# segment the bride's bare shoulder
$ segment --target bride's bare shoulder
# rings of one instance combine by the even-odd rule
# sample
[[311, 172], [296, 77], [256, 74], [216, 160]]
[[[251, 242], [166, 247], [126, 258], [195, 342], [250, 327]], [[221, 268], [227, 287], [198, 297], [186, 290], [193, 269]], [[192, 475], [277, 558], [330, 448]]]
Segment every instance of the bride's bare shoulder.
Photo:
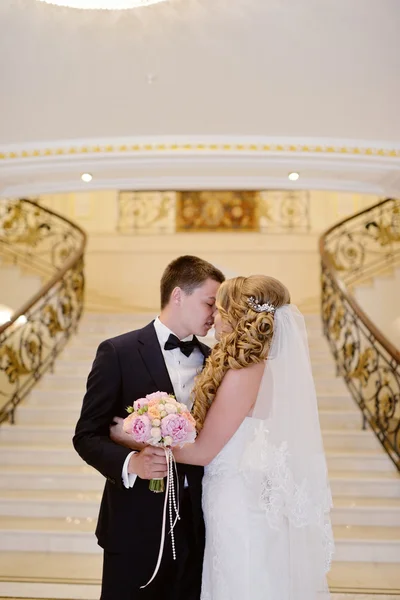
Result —
[[244, 386], [248, 388], [253, 386], [258, 389], [265, 366], [264, 360], [260, 363], [256, 363], [244, 368], [238, 369], [229, 369], [224, 378], [222, 383], [226, 386]]

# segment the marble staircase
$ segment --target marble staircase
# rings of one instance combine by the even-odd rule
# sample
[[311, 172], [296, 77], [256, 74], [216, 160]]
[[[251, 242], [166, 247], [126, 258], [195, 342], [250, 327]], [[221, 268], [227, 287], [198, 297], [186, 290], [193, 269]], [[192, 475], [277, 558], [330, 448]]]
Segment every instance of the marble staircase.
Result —
[[[98, 598], [101, 569], [101, 552], [96, 543], [94, 531], [103, 484], [103, 477], [84, 463], [74, 451], [71, 440], [85, 390], [86, 379], [98, 345], [104, 339], [143, 325], [154, 316], [146, 314], [91, 314], [83, 317], [78, 334], [69, 344], [57, 361], [54, 373], [46, 375], [18, 410], [15, 425], [2, 424], [0, 432], [0, 597], [27, 598], [55, 598], [88, 600]], [[336, 377], [334, 365], [326, 342], [322, 335], [319, 315], [306, 314], [312, 362], [318, 396], [320, 418], [334, 499], [333, 520], [336, 545], [336, 552], [330, 580], [332, 590], [338, 598], [350, 598], [347, 594], [361, 593], [400, 594], [400, 476], [371, 431], [361, 429], [361, 417], [342, 380]]]

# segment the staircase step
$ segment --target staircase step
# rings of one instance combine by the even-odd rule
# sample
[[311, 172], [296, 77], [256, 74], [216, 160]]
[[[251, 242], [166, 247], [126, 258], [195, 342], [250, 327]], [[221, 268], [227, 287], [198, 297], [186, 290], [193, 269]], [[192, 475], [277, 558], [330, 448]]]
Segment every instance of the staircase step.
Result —
[[332, 377], [332, 378], [336, 377], [336, 370], [332, 360], [331, 362], [321, 363], [316, 365], [312, 365], [312, 369], [314, 380], [316, 380], [321, 377], [325, 378], [326, 377]]
[[88, 553], [92, 554], [101, 552], [94, 535], [95, 523], [92, 519], [52, 518], [8, 517], [0, 517], [0, 551], [16, 551], [21, 550], [25, 551], [44, 552]]
[[[35, 581], [46, 581], [55, 588], [56, 582], [64, 581], [69, 584], [70, 595], [64, 596], [42, 596], [48, 598], [83, 598], [97, 600], [100, 594], [100, 585], [102, 565], [102, 557], [98, 554], [80, 554], [12, 552], [0, 552], [0, 573], [10, 581], [19, 581], [22, 573], [32, 591]], [[352, 564], [347, 562], [334, 562], [328, 580], [332, 590], [355, 590], [374, 591], [373, 598], [377, 598], [376, 593], [389, 593], [391, 599], [396, 600], [393, 594], [395, 590], [400, 590], [400, 571], [394, 563], [369, 563], [361, 562]], [[93, 588], [97, 595], [89, 595], [89, 589], [84, 589], [84, 596], [73, 595], [74, 583], [85, 585]], [[339, 596], [346, 600], [348, 596]], [[359, 600], [364, 600], [363, 595]]]
[[[57, 424], [62, 423], [71, 426], [71, 431], [73, 431], [73, 427], [76, 423], [80, 414], [80, 406], [78, 403], [74, 403], [69, 406], [67, 402], [58, 406], [54, 406], [55, 402], [53, 402], [53, 405], [45, 406], [40, 405], [32, 406], [26, 403], [19, 408], [16, 420], [17, 424]], [[60, 399], [57, 394], [57, 400], [60, 401]]]
[[85, 385], [86, 383], [87, 377], [91, 369], [93, 363], [93, 359], [89, 361], [69, 361], [65, 361], [58, 363], [55, 367], [55, 374], [64, 376], [69, 375], [75, 375], [84, 378]]
[[58, 490], [0, 490], [0, 516], [25, 517], [89, 519], [96, 521], [98, 515], [102, 492], [84, 491]]
[[312, 365], [312, 370], [314, 379], [330, 377], [335, 379], [336, 375], [336, 368], [332, 358], [332, 360], [325, 363]]
[[[0, 490], [0, 516], [42, 517], [92, 519], [94, 522], [97, 518], [102, 493], [98, 491], [42, 490], [23, 490]], [[370, 498], [336, 497], [334, 501], [334, 507], [332, 511], [332, 522], [336, 525], [389, 526], [400, 526], [400, 500], [396, 498]]]
[[386, 526], [391, 527], [391, 526], [400, 527], [400, 498], [358, 497], [345, 497], [336, 496], [334, 499], [334, 506], [332, 512], [332, 523], [336, 525]]
[[43, 378], [42, 380], [35, 389], [36, 392], [45, 391], [60, 391], [64, 390], [80, 392], [82, 396], [86, 388], [86, 382], [89, 371], [85, 375], [73, 374], [66, 375], [62, 374], [50, 374]]
[[[86, 390], [86, 376], [82, 379], [82, 383], [78, 389], [56, 389], [58, 390], [47, 389], [46, 381], [44, 381], [41, 387], [33, 390], [22, 406], [46, 406], [50, 405], [54, 406], [56, 404], [60, 406], [76, 404], [80, 407]], [[317, 392], [318, 404], [319, 408], [328, 410], [337, 409], [339, 410], [344, 409], [358, 411], [357, 406], [348, 391], [335, 391], [327, 390]]]
[[335, 392], [340, 393], [349, 393], [348, 389], [342, 378], [336, 377], [324, 377], [326, 378], [319, 377], [314, 380], [317, 393], [329, 392], [331, 393]]
[[312, 365], [313, 371], [313, 373], [316, 368], [325, 367], [328, 365], [334, 365], [333, 359], [332, 355], [330, 351], [327, 351], [323, 353], [319, 352], [320, 353], [311, 353], [310, 351], [310, 357]]
[[[49, 374], [44, 377], [35, 389], [33, 393], [39, 395], [40, 391], [60, 390], [77, 391], [84, 393], [86, 385], [86, 381], [92, 365], [89, 361], [84, 368], [84, 372], [78, 373], [70, 368], [70, 373], [63, 373], [57, 372], [53, 374]], [[317, 393], [338, 393], [349, 394], [348, 390], [342, 379], [334, 376], [320, 375], [314, 379]]]
[[[74, 432], [74, 428], [80, 412], [81, 400], [70, 407], [51, 408], [39, 406], [31, 406], [26, 404], [20, 407], [17, 414], [17, 425], [6, 423], [0, 427], [0, 444], [13, 445], [45, 445], [50, 444], [70, 446]], [[354, 458], [357, 453], [362, 457], [370, 456], [373, 461], [378, 452], [379, 456], [387, 456], [382, 450], [380, 445], [370, 431], [348, 430], [342, 438], [337, 430], [330, 430], [324, 429], [323, 433], [327, 448], [327, 453], [333, 455], [334, 451], [338, 457], [346, 456], [346, 452], [342, 452], [346, 438], [351, 441], [347, 443], [349, 458]], [[364, 451], [370, 450], [373, 454], [365, 455], [356, 443], [360, 438], [366, 442]], [[47, 416], [49, 422], [44, 422]], [[380, 458], [375, 458], [379, 462]], [[373, 452], [375, 448], [377, 452]]]
[[[92, 555], [78, 553], [74, 554], [29, 552], [19, 551], [21, 552], [0, 552], [0, 567], [1, 579], [8, 578], [9, 581], [18, 581], [22, 578], [32, 582], [37, 581], [52, 583], [63, 581], [67, 584], [79, 583], [86, 584], [100, 584], [102, 568], [102, 556], [98, 554]], [[45, 596], [53, 599], [59, 596]], [[60, 596], [66, 598], [76, 597], [72, 596]], [[32, 594], [25, 597], [32, 598]], [[85, 594], [82, 598], [87, 598]]]
[[79, 346], [75, 348], [71, 348], [68, 344], [63, 352], [62, 351], [61, 357], [63, 360], [67, 360], [80, 361], [80, 360], [89, 361], [93, 362], [95, 358], [96, 352], [96, 347], [89, 348], [84, 346]]
[[[50, 443], [45, 445], [44, 440], [45, 434], [39, 440], [40, 429], [32, 427], [33, 431], [38, 433], [36, 442], [27, 443], [27, 439], [22, 439], [19, 444], [14, 440], [10, 443], [0, 442], [0, 450], [3, 465], [20, 465], [29, 464], [38, 466], [43, 465], [58, 465], [72, 466], [81, 464], [81, 459], [72, 446], [72, 434], [70, 429], [49, 430]], [[371, 471], [396, 473], [395, 467], [384, 451], [381, 450], [377, 452], [371, 451], [367, 452], [349, 451], [345, 452], [337, 451], [328, 451], [326, 455], [329, 471], [348, 471], [367, 472]], [[63, 444], [62, 439], [66, 438], [67, 442]], [[26, 434], [29, 435], [29, 429]]]
[[328, 582], [331, 592], [337, 592], [337, 594], [331, 594], [331, 600], [374, 600], [398, 600], [400, 593], [400, 571], [398, 564], [392, 563], [360, 562], [341, 562], [334, 559], [328, 578]]
[[86, 390], [84, 385], [80, 390], [60, 389], [61, 390], [34, 389], [18, 410], [22, 410], [26, 407], [33, 408], [43, 408], [43, 410], [53, 407], [57, 408], [68, 407], [80, 407]]
[[382, 471], [375, 472], [341, 471], [329, 471], [329, 479], [334, 500], [337, 496], [344, 497], [367, 497], [374, 498], [378, 497], [385, 498], [400, 498], [400, 476], [398, 472]]
[[350, 410], [332, 409], [319, 409], [319, 416], [321, 428], [325, 430], [333, 429], [354, 430], [361, 429], [362, 425], [362, 413], [357, 409]]
[[322, 430], [323, 440], [325, 451], [334, 450], [340, 450], [344, 451], [357, 450], [361, 451], [370, 450], [378, 450], [382, 448], [375, 435], [369, 430], [338, 430]]
[[359, 410], [353, 399], [348, 392], [341, 394], [325, 392], [323, 393], [318, 393], [317, 396], [318, 406], [319, 410]]
[[[93, 363], [96, 355], [97, 347], [96, 345], [90, 346], [80, 345], [74, 348], [68, 345], [61, 355], [61, 359], [64, 361], [83, 361]], [[315, 350], [314, 353], [316, 362], [328, 362], [332, 360], [330, 355], [328, 351], [324, 350]], [[212, 347], [216, 341], [211, 339], [209, 343], [207, 339], [206, 342], [208, 346]]]
[[[47, 389], [46, 381], [44, 381], [41, 387], [33, 390], [21, 406], [50, 406], [68, 406], [77, 405], [81, 407], [82, 402], [86, 389], [86, 378], [89, 372], [89, 370], [86, 375], [82, 380], [82, 383], [78, 389], [70, 389], [69, 387], [55, 390]], [[358, 411], [357, 406], [348, 391], [335, 391], [327, 390], [317, 392], [318, 405], [320, 409], [344, 409]]]
[[41, 552], [0, 552], [0, 571], [2, 575], [0, 581], [0, 597], [13, 599], [20, 598], [32, 599], [37, 598], [52, 600], [98, 600], [101, 594], [100, 585], [102, 558], [102, 554], [73, 554]]
[[[94, 534], [95, 522], [90, 518], [52, 518], [10, 517], [0, 517], [0, 551], [19, 551], [81, 553], [95, 554], [100, 553], [100, 549], [97, 545]], [[400, 550], [400, 527], [350, 526], [334, 525], [335, 547], [335, 560], [339, 561], [382, 562], [386, 563], [398, 562]]]
[[82, 464], [82, 460], [73, 448], [72, 443], [68, 446], [59, 446], [55, 445], [43, 446], [26, 446], [8, 445], [0, 444], [0, 453], [2, 457], [2, 465], [30, 465], [40, 467], [41, 465], [79, 466]]
[[[88, 332], [94, 333], [111, 330], [112, 331], [130, 331], [144, 326], [154, 320], [159, 313], [158, 311], [141, 312], [132, 312], [128, 314], [118, 313], [107, 313], [107, 314], [91, 312], [84, 315], [79, 324], [78, 334], [81, 336]], [[306, 314], [304, 316], [308, 335], [316, 334], [323, 337], [321, 316]]]
[[20, 446], [29, 444], [30, 446], [41, 445], [58, 445], [56, 444], [66, 445], [71, 444], [73, 435], [74, 428], [69, 425], [68, 426], [49, 424], [51, 425], [36, 424], [38, 425], [26, 424], [11, 425], [5, 422], [0, 428], [0, 447], [5, 444], [12, 446], [16, 445]]
[[315, 355], [325, 355], [330, 358], [331, 362], [333, 360], [330, 348], [325, 340], [320, 340], [317, 338], [313, 339], [308, 338], [309, 346], [309, 351], [311, 357]]
[[[112, 338], [132, 331], [132, 328], [126, 329], [122, 329], [105, 332], [88, 332], [84, 335], [80, 334], [71, 340], [68, 346], [71, 349], [75, 349], [79, 347], [83, 347], [95, 349], [104, 341]], [[329, 350], [329, 346], [326, 339], [317, 334], [308, 334], [308, 342], [310, 349], [323, 350]], [[212, 345], [214, 343], [215, 335], [214, 331], [212, 329], [207, 336], [201, 337], [199, 338], [206, 344], [208, 339]], [[138, 327], [148, 325], [144, 323]]]
[[392, 461], [383, 449], [379, 449], [376, 451], [367, 451], [363, 452], [356, 450], [339, 451], [329, 450], [326, 452], [327, 464], [330, 471], [347, 471], [368, 472], [372, 471], [379, 472], [388, 472], [397, 473], [396, 469]]
[[[2, 597], [37, 598], [80, 600], [98, 600], [100, 595], [101, 555], [50, 553], [0, 552], [0, 570], [3, 565], [10, 574], [9, 580], [0, 581], [0, 593]], [[396, 592], [400, 592], [398, 569], [394, 563], [352, 563], [334, 562], [328, 578], [331, 589], [331, 600], [399, 600], [399, 596]], [[20, 573], [25, 573], [24, 582], [20, 581]], [[2, 554], [8, 558], [7, 562], [1, 560]], [[62, 569], [57, 563], [58, 556]], [[373, 590], [373, 595], [368, 594]], [[61, 581], [69, 583], [59, 583]]]
[[0, 489], [17, 490], [64, 490], [101, 491], [104, 485], [104, 478], [96, 471], [81, 461], [81, 466], [48, 466], [42, 465], [38, 466], [22, 465], [0, 465]]
[[377, 562], [392, 563], [399, 562], [400, 552], [400, 527], [393, 527], [334, 526], [335, 550], [335, 560], [339, 561], [364, 562]]
[[[61, 392], [43, 391], [36, 390], [27, 401], [20, 406], [16, 417], [16, 423], [19, 425], [27, 425], [52, 424], [57, 425], [61, 423], [67, 425], [73, 428], [78, 420], [80, 413], [84, 394], [77, 392], [69, 392], [65, 390]], [[320, 423], [324, 431], [338, 431], [359, 433], [362, 425], [362, 419], [361, 414], [358, 410], [324, 409], [320, 408]], [[371, 436], [374, 436], [370, 431], [361, 433], [367, 433]], [[53, 398], [56, 393], [57, 401]]]

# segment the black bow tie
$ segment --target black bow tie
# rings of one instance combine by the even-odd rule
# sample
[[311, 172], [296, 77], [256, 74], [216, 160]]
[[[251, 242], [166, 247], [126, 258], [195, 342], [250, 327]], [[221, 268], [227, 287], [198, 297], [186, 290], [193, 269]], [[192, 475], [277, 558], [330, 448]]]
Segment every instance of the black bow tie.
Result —
[[189, 357], [195, 347], [199, 347], [199, 343], [196, 337], [194, 335], [192, 340], [188, 341], [182, 341], [176, 336], [171, 333], [164, 347], [165, 350], [171, 350], [179, 347], [181, 351], [185, 356]]

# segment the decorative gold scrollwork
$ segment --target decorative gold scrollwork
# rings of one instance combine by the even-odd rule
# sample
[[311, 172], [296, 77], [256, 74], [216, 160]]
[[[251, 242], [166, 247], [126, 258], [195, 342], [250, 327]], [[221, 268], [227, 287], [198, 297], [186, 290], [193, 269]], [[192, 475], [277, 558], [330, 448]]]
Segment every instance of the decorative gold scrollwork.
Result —
[[17, 353], [12, 347], [7, 345], [0, 346], [0, 369], [4, 371], [10, 383], [15, 383], [20, 376], [26, 375], [31, 371], [24, 366]]
[[[35, 269], [35, 273], [42, 271], [46, 276], [59, 274], [53, 287], [44, 286], [42, 295], [26, 309], [23, 322], [16, 321], [4, 328], [0, 335], [0, 423], [8, 418], [12, 419], [16, 406], [31, 389], [44, 372], [49, 368], [75, 329], [82, 313], [84, 297], [83, 250], [85, 243], [85, 235], [79, 228], [34, 203], [28, 200], [0, 202], [0, 248], [4, 256], [12, 258], [13, 262], [21, 262], [26, 267], [32, 265]], [[76, 257], [69, 268], [64, 267], [67, 260], [71, 260], [72, 256]]]
[[58, 333], [62, 332], [64, 330], [58, 318], [58, 315], [54, 307], [50, 305], [46, 305], [43, 309], [44, 323], [45, 321], [46, 326], [51, 337], [54, 337]]
[[353, 371], [348, 374], [349, 378], [355, 378], [360, 380], [361, 384], [365, 387], [368, 383], [370, 375], [370, 370], [371, 364], [374, 357], [374, 352], [372, 348], [367, 348], [359, 357], [358, 362], [356, 367]]

